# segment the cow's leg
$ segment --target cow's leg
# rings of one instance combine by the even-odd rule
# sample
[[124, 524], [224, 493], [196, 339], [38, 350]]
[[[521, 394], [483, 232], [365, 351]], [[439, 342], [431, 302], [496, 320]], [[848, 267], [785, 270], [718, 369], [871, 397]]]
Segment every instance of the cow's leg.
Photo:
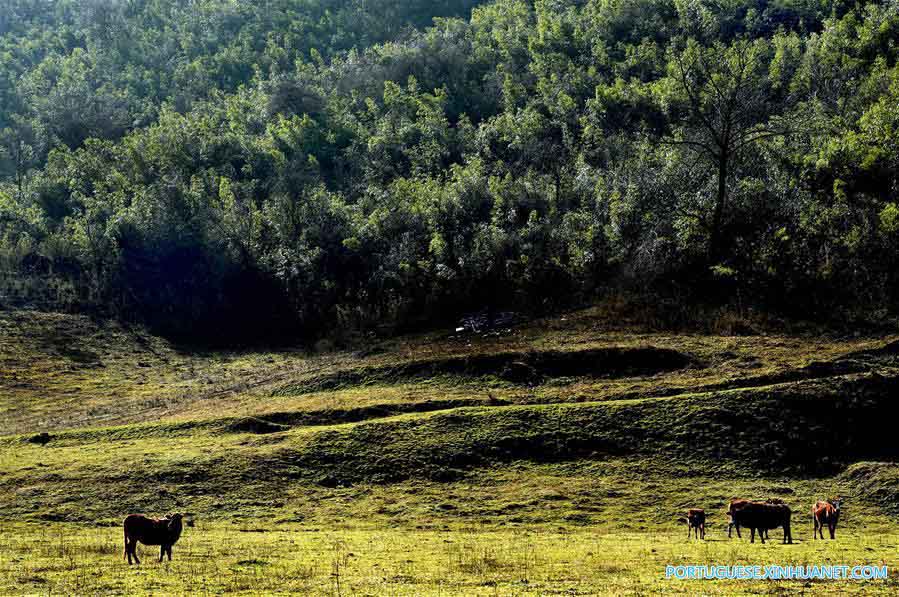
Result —
[[704, 540], [705, 538], [705, 524], [703, 523], [700, 528], [701, 532], [701, 539]]
[[132, 539], [131, 545], [130, 547], [130, 551], [134, 558], [134, 560], [136, 564], [140, 564], [141, 563], [138, 557], [136, 550], [137, 545], [137, 541], [136, 539]]
[[835, 531], [836, 525], [832, 523], [829, 526], [829, 531], [831, 540], [835, 540]]
[[754, 543], [755, 536], [756, 532], [756, 528], [755, 527], [751, 527], [751, 543]]
[[170, 545], [168, 545], [166, 550], [167, 552], [169, 562], [170, 561], [172, 561], [172, 546]]
[[741, 539], [741, 533], [739, 524], [735, 524], [735, 529], [739, 539]]
[[766, 539], [766, 535], [767, 529], [761, 528], [759, 530], [759, 534], [761, 541], [762, 544], [764, 544]]
[[160, 545], [160, 551], [159, 562], [161, 563], [163, 560], [165, 553], [166, 548], [165, 547], [163, 544], [161, 547]]
[[730, 539], [732, 536], [732, 531], [734, 526], [732, 522], [729, 523], [728, 524], [728, 538]]
[[791, 521], [787, 520], [784, 525], [784, 543], [792, 544], [792, 538], [790, 522]]

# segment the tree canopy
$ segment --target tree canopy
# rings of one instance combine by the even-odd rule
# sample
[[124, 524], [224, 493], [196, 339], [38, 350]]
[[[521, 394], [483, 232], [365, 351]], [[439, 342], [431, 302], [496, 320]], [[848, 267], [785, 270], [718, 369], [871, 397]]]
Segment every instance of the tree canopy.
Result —
[[705, 288], [723, 279], [743, 297], [808, 313], [846, 306], [889, 311], [896, 305], [899, 231], [899, 3], [828, 0], [497, 0], [486, 4], [469, 0], [268, 0], [260, 3], [229, 0], [5, 0], [0, 16], [0, 271], [64, 279], [71, 289], [73, 308], [98, 309], [181, 333], [318, 333], [337, 328], [409, 324], [484, 306], [540, 311], [583, 301], [623, 284], [657, 291]]

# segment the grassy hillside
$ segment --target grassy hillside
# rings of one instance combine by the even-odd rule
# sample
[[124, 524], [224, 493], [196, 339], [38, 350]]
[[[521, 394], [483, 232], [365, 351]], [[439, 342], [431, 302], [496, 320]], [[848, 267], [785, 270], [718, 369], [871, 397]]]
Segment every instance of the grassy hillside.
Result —
[[[0, 313], [0, 409], [6, 422], [0, 442], [0, 519], [4, 520], [0, 592], [268, 592], [283, 590], [328, 594], [520, 594], [676, 591], [777, 592], [803, 583], [665, 583], [664, 566], [671, 563], [899, 563], [894, 515], [899, 514], [899, 451], [894, 442], [899, 355], [894, 337], [836, 337], [806, 333], [729, 336], [663, 333], [642, 329], [598, 308], [485, 333], [434, 333], [360, 345], [345, 351], [197, 352], [118, 325], [65, 315], [12, 311]], [[157, 565], [148, 547], [140, 570], [121, 562], [120, 519], [129, 512], [161, 513], [182, 510], [191, 522], [171, 564]], [[783, 498], [794, 510], [794, 546], [726, 540], [724, 510], [733, 496]], [[836, 543], [812, 541], [809, 508], [815, 499], [838, 494], [847, 500]], [[710, 516], [709, 542], [686, 542], [681, 517], [687, 507], [704, 507]], [[815, 591], [894, 590], [899, 582], [895, 569], [889, 582], [815, 584]]]

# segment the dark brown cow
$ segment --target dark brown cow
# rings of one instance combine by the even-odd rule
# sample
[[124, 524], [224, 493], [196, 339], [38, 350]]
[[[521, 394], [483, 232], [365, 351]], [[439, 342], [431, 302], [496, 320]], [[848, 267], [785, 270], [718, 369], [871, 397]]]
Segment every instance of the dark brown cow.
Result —
[[781, 527], [784, 531], [783, 543], [792, 543], [792, 538], [790, 526], [791, 520], [791, 511], [788, 505], [756, 502], [732, 504], [730, 511], [733, 523], [739, 527], [747, 527], [751, 529], [751, 542], [754, 542], [756, 531], [758, 531], [761, 541], [765, 542], [766, 535], [765, 531]]
[[[753, 503], [749, 500], [735, 498], [731, 500], [728, 508], [727, 515], [729, 520], [728, 525], [728, 538], [732, 538], [732, 531], [736, 530], [739, 539], [741, 537], [740, 529], [739, 525], [734, 522], [733, 515], [734, 510], [741, 507], [746, 504]], [[766, 539], [768, 539], [768, 534], [767, 529], [759, 532], [764, 534]]]
[[812, 510], [814, 525], [813, 537], [817, 539], [820, 532], [820, 539], [824, 539], [823, 529], [826, 525], [829, 530], [830, 538], [835, 540], [835, 531], [840, 515], [841, 499], [839, 497], [825, 501], [817, 501]]
[[[727, 514], [729, 520], [728, 525], [728, 538], [732, 538], [732, 531], [736, 530], [739, 539], [741, 537], [739, 525], [734, 523], [732, 513], [733, 509], [738, 508], [747, 503], [751, 503], [751, 501], [737, 498], [733, 498], [730, 503]], [[783, 500], [776, 498], [769, 498], [763, 503], [774, 504], [784, 504]], [[764, 533], [764, 538], [769, 540], [769, 535], [768, 530], [760, 530], [760, 533]]]
[[161, 519], [153, 519], [143, 515], [129, 515], [123, 522], [125, 546], [125, 555], [130, 566], [133, 556], [135, 563], [140, 564], [136, 551], [137, 542], [147, 545], [160, 545], [160, 554], [159, 561], [163, 562], [163, 556], [167, 554], [170, 562], [172, 558], [172, 546], [179, 540], [182, 530], [182, 516], [179, 512]]
[[734, 522], [733, 517], [733, 512], [735, 508], [739, 508], [748, 503], [750, 503], [749, 500], [735, 498], [730, 501], [726, 515], [728, 518], [728, 538], [732, 538], [732, 531], [735, 529], [739, 538], [741, 538], [740, 529]]
[[688, 538], [691, 538], [691, 533], [695, 533], [695, 536], [704, 540], [705, 534], [705, 524], [706, 516], [703, 509], [689, 509], [687, 513], [688, 531]]

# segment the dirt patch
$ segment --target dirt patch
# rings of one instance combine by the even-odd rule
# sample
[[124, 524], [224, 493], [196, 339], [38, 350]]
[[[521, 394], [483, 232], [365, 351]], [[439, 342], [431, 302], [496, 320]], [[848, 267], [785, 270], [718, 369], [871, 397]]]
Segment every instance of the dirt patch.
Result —
[[257, 418], [251, 417], [246, 417], [235, 420], [227, 425], [227, 431], [234, 433], [268, 434], [280, 432], [288, 430], [288, 426]]
[[832, 361], [815, 361], [810, 363], [805, 367], [767, 375], [755, 376], [724, 383], [705, 385], [691, 391], [707, 391], [731, 389], [741, 389], [759, 387], [770, 385], [836, 377], [867, 372], [871, 367], [866, 363], [855, 360], [843, 359]]
[[841, 358], [840, 361], [857, 362], [861, 362], [873, 366], [880, 366], [899, 367], [899, 341], [893, 341], [880, 348], [852, 353]]
[[293, 427], [306, 426], [320, 426], [358, 422], [411, 413], [423, 413], [464, 407], [488, 405], [493, 406], [507, 406], [505, 402], [485, 400], [460, 400], [435, 400], [417, 403], [406, 403], [386, 404], [344, 409], [332, 409], [313, 411], [293, 411], [268, 413], [259, 418], [247, 417], [228, 422], [224, 427], [224, 433], [246, 433], [265, 434], [285, 431]]
[[[769, 375], [755, 376], [724, 383], [699, 386], [690, 391], [710, 391], [730, 389], [744, 389], [786, 383], [833, 378], [848, 375], [867, 373], [887, 368], [899, 367], [899, 341], [892, 342], [881, 348], [851, 353], [830, 361], [814, 361], [803, 367]], [[683, 392], [673, 390], [673, 394]]]
[[553, 378], [566, 377], [614, 378], [650, 375], [701, 365], [691, 356], [674, 350], [651, 347], [625, 348], [613, 347], [580, 351], [538, 351], [522, 353], [499, 353], [414, 361], [397, 365], [351, 369], [318, 376], [298, 384], [292, 384], [276, 391], [276, 395], [293, 395], [370, 384], [398, 383], [442, 376], [478, 378], [492, 376], [513, 384], [536, 385]]
[[[768, 386], [826, 379], [870, 372], [876, 368], [871, 363], [845, 357], [834, 361], [820, 362], [813, 362], [804, 367], [771, 374], [746, 377], [721, 383], [702, 384], [687, 388], [666, 388], [653, 390], [651, 396], [659, 398], [677, 396], [687, 394], [703, 393], [727, 390], [746, 390]], [[614, 400], [624, 400], [649, 397], [645, 391], [637, 391], [615, 394]]]
[[560, 352], [554, 351], [534, 353], [524, 362], [530, 362], [540, 375], [547, 378], [558, 377], [624, 377], [646, 375], [677, 370], [698, 365], [697, 361], [691, 356], [672, 349], [663, 349], [652, 347], [640, 347], [636, 348], [610, 348], [571, 352]]
[[32, 444], [45, 445], [50, 442], [52, 438], [47, 432], [42, 432], [29, 437], [28, 437], [27, 441]]

